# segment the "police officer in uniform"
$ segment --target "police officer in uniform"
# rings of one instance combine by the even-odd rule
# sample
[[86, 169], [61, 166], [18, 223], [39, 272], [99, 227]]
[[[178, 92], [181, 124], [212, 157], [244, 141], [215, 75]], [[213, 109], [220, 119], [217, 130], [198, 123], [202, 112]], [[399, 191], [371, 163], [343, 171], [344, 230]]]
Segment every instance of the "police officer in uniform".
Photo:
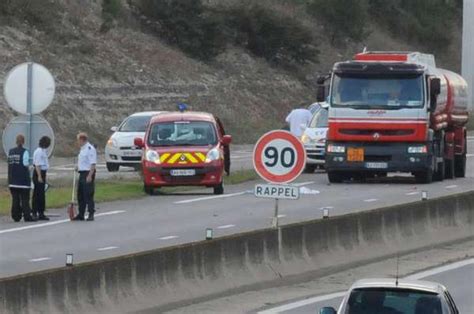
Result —
[[89, 143], [87, 133], [79, 133], [77, 137], [78, 144], [80, 147], [80, 151], [78, 157], [78, 163], [79, 181], [77, 194], [78, 204], [78, 215], [72, 220], [79, 221], [83, 221], [85, 218], [85, 211], [87, 206], [89, 215], [88, 216], [87, 221], [93, 221], [94, 219], [95, 205], [94, 200], [95, 182], [95, 178], [97, 158], [97, 153], [95, 147]]
[[35, 151], [33, 155], [33, 163], [34, 167], [33, 178], [34, 187], [32, 203], [33, 216], [39, 220], [49, 220], [49, 218], [44, 214], [46, 205], [45, 199], [45, 195], [46, 175], [49, 167], [48, 154], [47, 148], [48, 149], [51, 143], [51, 139], [47, 136], [43, 136], [39, 141], [39, 147]]
[[29, 152], [23, 146], [25, 142], [25, 139], [23, 135], [19, 134], [16, 138], [16, 147], [10, 150], [8, 156], [8, 183], [12, 198], [11, 216], [15, 222], [19, 222], [23, 216], [25, 222], [30, 222], [37, 221], [31, 215], [31, 211], [29, 203], [30, 197], [31, 182], [29, 168]]

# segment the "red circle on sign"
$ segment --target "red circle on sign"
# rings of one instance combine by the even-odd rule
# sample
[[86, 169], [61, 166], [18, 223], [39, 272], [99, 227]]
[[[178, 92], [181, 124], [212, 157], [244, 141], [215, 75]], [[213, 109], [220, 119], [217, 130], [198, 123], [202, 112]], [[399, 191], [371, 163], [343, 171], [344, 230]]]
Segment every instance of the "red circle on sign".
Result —
[[[287, 183], [296, 179], [303, 171], [306, 161], [306, 152], [303, 145], [300, 140], [288, 131], [280, 130], [274, 130], [276, 131], [271, 131], [263, 135], [256, 143], [253, 154], [253, 161], [255, 170], [262, 179], [272, 183]], [[291, 144], [287, 146], [295, 152], [296, 161], [292, 167], [287, 173], [280, 175], [271, 172], [271, 167], [266, 166], [262, 158], [263, 150], [274, 141], [285, 141]]]

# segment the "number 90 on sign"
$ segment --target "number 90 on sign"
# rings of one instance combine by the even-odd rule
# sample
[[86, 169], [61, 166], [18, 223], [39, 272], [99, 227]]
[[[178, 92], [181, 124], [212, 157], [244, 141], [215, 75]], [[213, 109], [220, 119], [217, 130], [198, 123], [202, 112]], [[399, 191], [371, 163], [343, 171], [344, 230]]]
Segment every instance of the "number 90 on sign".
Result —
[[264, 179], [269, 182], [276, 183], [287, 183], [292, 181], [298, 177], [304, 168], [306, 156], [304, 148], [301, 142], [293, 135], [286, 131], [279, 130], [272, 131], [262, 136], [257, 143], [254, 150], [254, 166], [257, 173]]

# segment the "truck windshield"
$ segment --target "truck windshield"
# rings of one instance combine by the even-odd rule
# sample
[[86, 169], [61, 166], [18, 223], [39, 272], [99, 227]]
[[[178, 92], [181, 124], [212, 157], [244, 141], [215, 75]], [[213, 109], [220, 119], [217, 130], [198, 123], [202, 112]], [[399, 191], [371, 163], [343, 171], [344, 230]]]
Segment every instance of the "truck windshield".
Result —
[[371, 289], [357, 289], [352, 292], [346, 305], [342, 313], [346, 314], [377, 313], [390, 313], [409, 314], [418, 313], [423, 314], [444, 313], [442, 310], [442, 304], [437, 294], [427, 292], [401, 289], [373, 288]]
[[200, 121], [179, 121], [175, 122], [157, 123], [151, 126], [151, 127], [148, 139], [148, 144], [151, 146], [198, 146], [217, 145], [217, 137], [215, 129], [212, 123]]
[[333, 82], [331, 102], [334, 107], [350, 107], [358, 109], [377, 109], [394, 110], [402, 108], [419, 108], [423, 107], [423, 76], [404, 78], [353, 77], [335, 75]]

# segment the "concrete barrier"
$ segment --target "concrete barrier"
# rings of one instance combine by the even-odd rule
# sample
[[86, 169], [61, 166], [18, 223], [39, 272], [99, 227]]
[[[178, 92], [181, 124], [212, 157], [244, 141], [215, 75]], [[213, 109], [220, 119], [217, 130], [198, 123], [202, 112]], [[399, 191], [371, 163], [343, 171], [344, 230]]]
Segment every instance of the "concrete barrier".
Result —
[[284, 226], [277, 230], [269, 229], [221, 238], [215, 240], [184, 245], [78, 265], [73, 267], [29, 274], [0, 280], [0, 313], [120, 313], [152, 309], [155, 313], [178, 303], [223, 295], [265, 283], [273, 284], [283, 277], [298, 276], [307, 276], [312, 273], [338, 269], [426, 247], [459, 240], [474, 236], [474, 192], [447, 197], [325, 219]]

